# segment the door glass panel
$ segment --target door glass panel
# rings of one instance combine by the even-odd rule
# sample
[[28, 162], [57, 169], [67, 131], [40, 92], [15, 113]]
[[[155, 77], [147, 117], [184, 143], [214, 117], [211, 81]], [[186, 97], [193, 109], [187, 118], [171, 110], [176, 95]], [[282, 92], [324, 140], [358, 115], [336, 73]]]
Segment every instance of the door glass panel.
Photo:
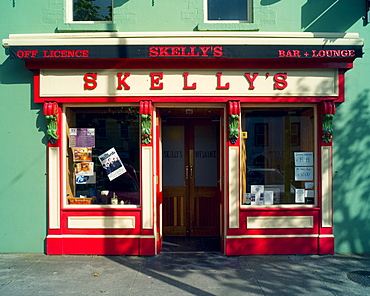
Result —
[[185, 182], [184, 161], [184, 126], [170, 126], [164, 125], [162, 133], [163, 141], [163, 186], [184, 186]]
[[217, 186], [217, 160], [218, 156], [217, 149], [217, 128], [213, 125], [204, 125], [200, 126], [194, 126], [194, 133], [195, 136], [194, 141], [194, 159], [195, 163], [194, 167], [195, 171], [195, 186]]

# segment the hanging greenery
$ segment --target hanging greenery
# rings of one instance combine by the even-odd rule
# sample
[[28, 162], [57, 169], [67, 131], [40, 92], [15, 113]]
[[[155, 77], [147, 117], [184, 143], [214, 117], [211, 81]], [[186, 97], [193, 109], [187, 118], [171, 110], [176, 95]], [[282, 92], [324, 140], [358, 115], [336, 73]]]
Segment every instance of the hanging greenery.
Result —
[[141, 114], [141, 124], [142, 130], [141, 135], [142, 143], [145, 144], [150, 144], [151, 142], [152, 135], [151, 134], [151, 115], [147, 114]]
[[322, 141], [326, 143], [330, 143], [331, 141], [333, 132], [332, 123], [334, 116], [333, 114], [325, 114], [322, 121], [322, 128], [323, 130]]
[[60, 137], [57, 134], [57, 119], [55, 115], [47, 115], [45, 116], [48, 121], [47, 126], [47, 132], [48, 138], [51, 144], [55, 144], [56, 140]]
[[239, 115], [235, 114], [231, 114], [229, 120], [229, 139], [232, 144], [235, 144], [238, 138], [239, 134], [238, 125], [239, 127]]

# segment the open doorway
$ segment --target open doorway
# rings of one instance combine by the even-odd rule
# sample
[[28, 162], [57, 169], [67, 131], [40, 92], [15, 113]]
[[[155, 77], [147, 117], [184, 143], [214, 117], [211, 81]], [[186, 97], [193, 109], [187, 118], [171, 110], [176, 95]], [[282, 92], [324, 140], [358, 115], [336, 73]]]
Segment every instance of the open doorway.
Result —
[[163, 235], [163, 250], [194, 251], [220, 251], [220, 213], [221, 191], [220, 182], [221, 176], [220, 161], [221, 157], [220, 140], [220, 109], [200, 109], [161, 109], [162, 127], [161, 139], [162, 143], [162, 175], [163, 197], [162, 217]]

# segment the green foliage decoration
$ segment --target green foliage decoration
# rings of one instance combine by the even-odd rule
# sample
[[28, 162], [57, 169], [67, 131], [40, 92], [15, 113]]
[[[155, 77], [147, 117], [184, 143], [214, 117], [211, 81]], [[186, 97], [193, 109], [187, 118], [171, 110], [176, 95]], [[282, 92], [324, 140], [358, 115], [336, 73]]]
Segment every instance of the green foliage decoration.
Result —
[[229, 139], [232, 144], [235, 144], [239, 136], [239, 132], [238, 128], [239, 124], [239, 115], [235, 114], [231, 114], [229, 120]]
[[332, 123], [334, 116], [333, 114], [326, 114], [323, 116], [322, 125], [323, 133], [322, 137], [322, 141], [326, 143], [330, 143], [331, 141], [333, 132]]
[[48, 140], [51, 142], [49, 143], [55, 144], [56, 140], [60, 137], [57, 134], [57, 119], [55, 115], [47, 115], [45, 116], [48, 121], [47, 126], [47, 130]]
[[151, 143], [151, 137], [152, 139], [151, 130], [151, 115], [147, 114], [141, 114], [141, 129], [142, 127], [141, 135], [142, 143], [147, 145]]

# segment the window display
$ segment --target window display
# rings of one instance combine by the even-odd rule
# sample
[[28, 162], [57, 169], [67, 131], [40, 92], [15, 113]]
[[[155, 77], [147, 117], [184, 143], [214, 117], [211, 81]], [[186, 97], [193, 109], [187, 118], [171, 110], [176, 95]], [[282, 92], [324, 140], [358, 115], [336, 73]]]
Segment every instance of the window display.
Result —
[[248, 136], [241, 142], [242, 166], [242, 205], [255, 206], [265, 206], [289, 204], [315, 204], [315, 188], [314, 171], [315, 167], [314, 138], [314, 107], [292, 107], [283, 109], [277, 108], [242, 109], [242, 133]]
[[[137, 170], [140, 166], [140, 157], [139, 108], [133, 107], [111, 107], [109, 108], [70, 108], [66, 109], [67, 127], [67, 138], [68, 142], [67, 155], [67, 203], [83, 205], [140, 205], [140, 195], [139, 174]], [[126, 132], [122, 137], [122, 130]]]

